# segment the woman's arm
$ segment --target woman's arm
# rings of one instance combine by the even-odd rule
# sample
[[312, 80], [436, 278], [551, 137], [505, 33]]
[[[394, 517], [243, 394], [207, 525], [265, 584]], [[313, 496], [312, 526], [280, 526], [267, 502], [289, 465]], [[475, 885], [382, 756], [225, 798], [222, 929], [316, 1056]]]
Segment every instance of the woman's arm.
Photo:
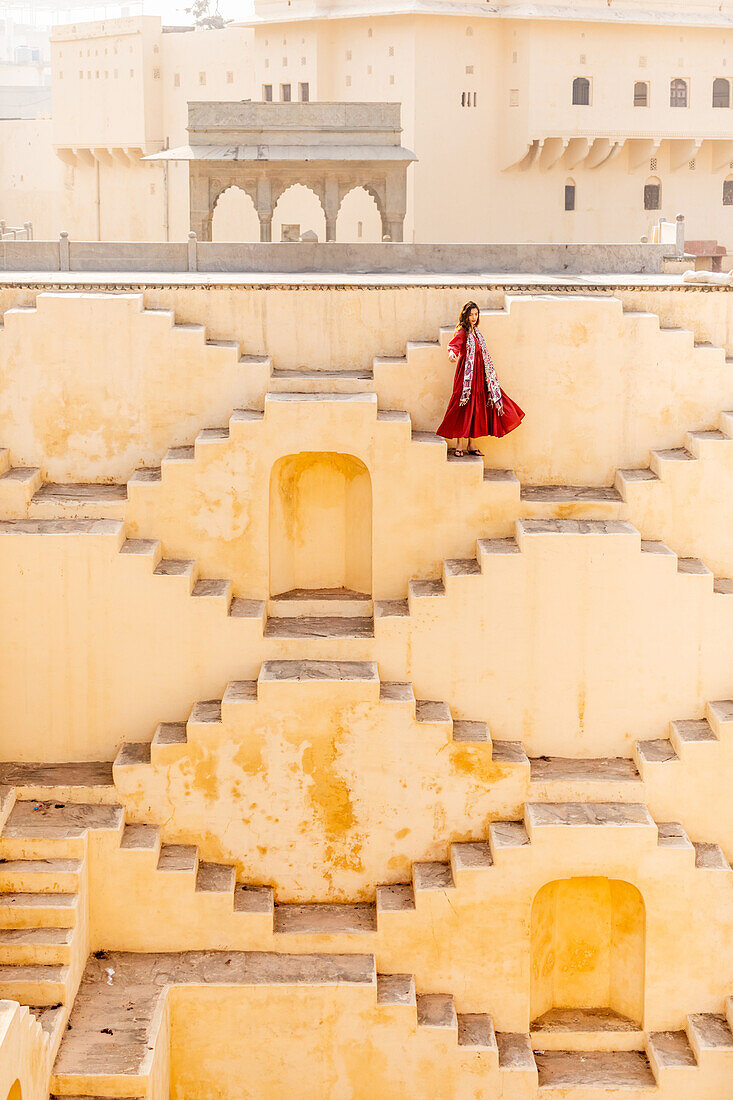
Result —
[[465, 347], [466, 333], [463, 328], [459, 328], [448, 346], [448, 353], [451, 361], [456, 362], [460, 357]]

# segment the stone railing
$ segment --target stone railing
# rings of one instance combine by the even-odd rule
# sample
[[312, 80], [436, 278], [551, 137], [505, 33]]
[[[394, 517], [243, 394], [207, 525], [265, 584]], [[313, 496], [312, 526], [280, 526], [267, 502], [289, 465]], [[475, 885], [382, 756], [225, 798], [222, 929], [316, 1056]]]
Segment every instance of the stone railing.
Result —
[[0, 220], [0, 241], [14, 241], [16, 240], [33, 241], [33, 231], [31, 222], [27, 222], [21, 227], [14, 227], [8, 226], [4, 220]]
[[45, 273], [54, 272], [197, 273], [284, 274], [399, 274], [422, 275], [518, 273], [535, 274], [661, 274], [664, 260], [681, 258], [682, 252], [669, 243], [604, 244], [410, 244], [392, 243], [366, 244], [314, 243], [309, 242], [269, 244], [199, 242], [193, 233], [185, 243], [72, 242], [64, 232], [58, 241], [4, 240], [0, 243], [0, 271]]

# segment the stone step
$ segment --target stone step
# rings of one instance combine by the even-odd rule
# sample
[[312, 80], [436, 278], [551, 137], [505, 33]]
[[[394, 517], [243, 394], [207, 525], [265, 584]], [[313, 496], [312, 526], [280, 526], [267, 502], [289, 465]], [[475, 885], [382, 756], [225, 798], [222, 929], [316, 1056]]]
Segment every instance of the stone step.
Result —
[[335, 617], [340, 618], [365, 618], [373, 615], [373, 603], [369, 594], [345, 589], [329, 589], [313, 590], [295, 589], [270, 598], [267, 605], [269, 617], [312, 618]]
[[547, 842], [567, 846], [571, 838], [570, 833], [587, 834], [590, 830], [598, 834], [597, 843], [601, 843], [601, 834], [608, 834], [610, 843], [617, 844], [617, 834], [623, 833], [628, 840], [632, 838], [650, 849], [659, 843], [659, 830], [645, 805], [638, 803], [592, 802], [536, 803], [526, 802], [524, 818], [530, 840], [534, 844], [547, 838]]
[[373, 370], [363, 369], [338, 371], [297, 369], [293, 370], [283, 370], [277, 369], [272, 371], [269, 384], [269, 393], [298, 393], [311, 394], [328, 392], [351, 393], [361, 392], [373, 385]]
[[466, 875], [489, 870], [493, 867], [493, 860], [490, 844], [486, 842], [453, 842], [451, 846], [451, 861], [450, 866], [453, 881], [457, 886]]
[[161, 845], [157, 867], [158, 871], [164, 873], [179, 873], [195, 875], [198, 869], [199, 858], [197, 846], [188, 845], [170, 845]]
[[24, 514], [32, 498], [41, 486], [42, 480], [41, 469], [29, 467], [10, 467], [0, 475], [0, 507], [5, 514]]
[[529, 519], [579, 518], [615, 520], [621, 518], [625, 506], [620, 485], [608, 486], [522, 485], [520, 491], [521, 515]]
[[694, 866], [696, 861], [696, 855], [694, 847], [681, 824], [676, 822], [658, 822], [657, 827], [657, 846], [669, 851], [676, 850], [682, 854], [685, 862], [688, 866]]
[[416, 722], [423, 724], [428, 724], [452, 728], [453, 723], [451, 713], [447, 704], [441, 701], [435, 700], [426, 700], [418, 699], [415, 704], [415, 716]]
[[129, 767], [134, 767], [150, 763], [151, 749], [151, 744], [148, 742], [125, 742], [120, 748], [114, 761], [113, 768], [113, 773], [122, 768]]
[[660, 1087], [664, 1085], [670, 1076], [680, 1070], [693, 1070], [697, 1068], [697, 1061], [693, 1050], [684, 1031], [651, 1032], [646, 1039], [646, 1051], [652, 1071]]
[[107, 518], [124, 519], [127, 500], [127, 484], [91, 484], [87, 483], [71, 484], [44, 483], [35, 492], [29, 504], [28, 515], [32, 518], [54, 518], [62, 516], [69, 516], [75, 518]]
[[699, 720], [693, 720], [673, 721], [670, 725], [670, 733], [669, 740], [677, 756], [682, 760], [697, 761], [700, 748], [704, 751], [712, 744], [718, 744], [718, 738], [706, 718]]
[[414, 976], [410, 974], [377, 974], [377, 1004], [381, 1006], [416, 1006], [416, 996]]
[[106, 761], [96, 762], [44, 763], [26, 762], [10, 762], [0, 763], [0, 786], [18, 787], [18, 799], [39, 801], [108, 803], [116, 801], [111, 762]]
[[145, 824], [125, 823], [120, 844], [120, 848], [124, 850], [146, 852], [152, 853], [159, 857], [161, 846], [161, 830], [159, 826]]
[[195, 889], [199, 892], [233, 895], [236, 882], [236, 868], [230, 865], [210, 863], [199, 861]]
[[530, 1037], [535, 1050], [596, 1052], [605, 1051], [640, 1050], [644, 1043], [644, 1034], [639, 1024], [631, 1019], [609, 1008], [552, 1008], [531, 1024]]
[[543, 756], [530, 759], [530, 795], [532, 799], [545, 800], [553, 802], [570, 802], [587, 798], [605, 802], [628, 800], [636, 801], [643, 797], [643, 784], [635, 760], [626, 758], [567, 758]]
[[517, 853], [523, 852], [528, 855], [530, 851], [530, 839], [524, 822], [516, 821], [500, 821], [489, 823], [489, 842], [493, 861], [497, 863], [507, 857], [516, 858]]
[[194, 599], [207, 599], [224, 605], [228, 611], [233, 597], [231, 580], [225, 579], [204, 579], [200, 578], [195, 581], [191, 594]]
[[446, 994], [416, 994], [417, 1023], [419, 1027], [431, 1028], [450, 1029], [458, 1031], [458, 1019], [452, 995]]
[[648, 1058], [643, 1050], [602, 1052], [544, 1051], [535, 1054], [538, 1076], [539, 1088], [548, 1094], [552, 1091], [553, 1099], [571, 1095], [573, 1090], [598, 1090], [606, 1095], [606, 1090], [614, 1090], [614, 1094], [626, 1097], [622, 1090], [628, 1090], [628, 1100], [635, 1100], [638, 1091], [654, 1090], [658, 1087]]
[[334, 638], [374, 638], [374, 621], [372, 617], [348, 617], [344, 618], [327, 616], [305, 617], [290, 618], [278, 617], [268, 617], [265, 628], [265, 637], [287, 639], [312, 640]]
[[151, 743], [151, 750], [150, 755], [151, 763], [162, 762], [171, 756], [176, 754], [181, 747], [187, 745], [187, 728], [186, 723], [160, 723], [157, 727]]
[[79, 911], [79, 895], [75, 893], [60, 893], [2, 892], [0, 896], [0, 927], [7, 929], [56, 927], [57, 928], [72, 928], [77, 922]]
[[274, 912], [274, 892], [272, 887], [258, 886], [250, 886], [239, 883], [235, 886], [234, 897], [234, 912], [251, 915], [263, 915], [272, 919]]
[[276, 905], [274, 911], [274, 934], [290, 935], [294, 934], [307, 935], [362, 934], [374, 933], [377, 929], [376, 910], [375, 905], [363, 904], [320, 904], [302, 905], [293, 904], [289, 905]]
[[36, 860], [5, 860], [0, 863], [0, 892], [21, 892], [58, 893], [75, 892], [79, 885], [83, 864], [80, 859], [49, 858]]
[[458, 1014], [458, 1046], [492, 1053], [498, 1061], [498, 1047], [491, 1015], [480, 1013]]
[[15, 965], [0, 964], [0, 998], [14, 1000], [24, 1005], [49, 1006], [65, 1002], [69, 977], [69, 967], [62, 965], [29, 965], [25, 964]]
[[522, 1033], [497, 1032], [496, 1037], [498, 1053], [499, 1067], [504, 1073], [508, 1073], [518, 1084], [536, 1085], [537, 1077], [537, 1067], [529, 1035]]
[[412, 881], [414, 891], [438, 891], [455, 889], [455, 883], [453, 879], [451, 864], [447, 862], [415, 862], [412, 868]]
[[492, 740], [488, 724], [486, 722], [471, 720], [453, 720], [452, 727], [453, 741], [458, 743], [492, 745]]
[[71, 950], [73, 930], [67, 927], [28, 927], [24, 928], [0, 928], [0, 964], [11, 965], [67, 964], [71, 961]]
[[412, 883], [407, 884], [383, 885], [377, 887], [376, 896], [376, 910], [378, 915], [382, 913], [412, 913], [415, 909], [415, 897]]
[[695, 852], [695, 868], [710, 870], [730, 872], [731, 868], [726, 857], [719, 845], [707, 842], [692, 842]]
[[704, 1058], [713, 1055], [725, 1055], [733, 1060], [733, 1032], [725, 1014], [707, 1013], [688, 1015], [686, 1028], [688, 1039], [699, 1063]]

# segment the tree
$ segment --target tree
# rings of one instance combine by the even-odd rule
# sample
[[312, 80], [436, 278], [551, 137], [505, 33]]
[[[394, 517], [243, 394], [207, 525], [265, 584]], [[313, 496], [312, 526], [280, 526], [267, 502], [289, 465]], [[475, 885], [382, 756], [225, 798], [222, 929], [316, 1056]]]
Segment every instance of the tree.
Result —
[[192, 0], [191, 5], [185, 8], [186, 13], [193, 16], [195, 25], [198, 27], [210, 29], [220, 29], [224, 27], [227, 22], [219, 12], [219, 0]]

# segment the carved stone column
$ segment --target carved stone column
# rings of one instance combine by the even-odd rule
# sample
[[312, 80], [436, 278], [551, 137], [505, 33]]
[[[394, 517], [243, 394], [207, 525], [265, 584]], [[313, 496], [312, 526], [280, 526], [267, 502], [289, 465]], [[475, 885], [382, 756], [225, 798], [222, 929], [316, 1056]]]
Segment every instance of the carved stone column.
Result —
[[272, 242], [272, 225], [273, 217], [272, 188], [270, 178], [262, 175], [257, 182], [257, 192], [256, 207], [260, 225], [260, 242], [267, 243]]
[[326, 227], [326, 242], [336, 242], [337, 219], [340, 204], [339, 197], [339, 190], [338, 179], [334, 176], [328, 176], [325, 177], [324, 192], [325, 199], [324, 208]]

